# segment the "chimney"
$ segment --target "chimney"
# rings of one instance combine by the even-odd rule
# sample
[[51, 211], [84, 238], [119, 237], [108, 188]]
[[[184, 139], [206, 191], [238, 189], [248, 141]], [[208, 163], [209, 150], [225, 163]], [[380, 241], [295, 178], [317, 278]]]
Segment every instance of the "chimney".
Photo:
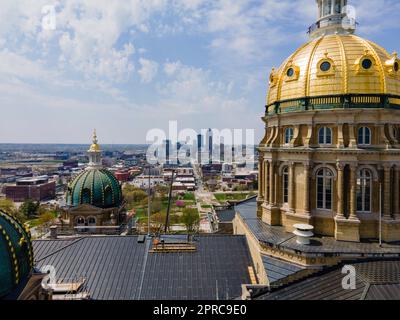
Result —
[[55, 240], [56, 239], [58, 238], [58, 227], [55, 225], [54, 225], [50, 227], [50, 238]]

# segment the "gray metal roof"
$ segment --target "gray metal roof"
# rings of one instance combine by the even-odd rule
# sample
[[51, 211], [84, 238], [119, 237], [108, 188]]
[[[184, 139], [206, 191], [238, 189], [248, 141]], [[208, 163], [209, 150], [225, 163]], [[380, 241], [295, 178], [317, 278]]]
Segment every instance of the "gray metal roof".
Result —
[[342, 265], [324, 271], [297, 282], [288, 285], [257, 296], [257, 300], [400, 300], [400, 282], [398, 277], [398, 273], [400, 269], [400, 260], [390, 260], [386, 261], [377, 261], [346, 263], [354, 266], [356, 270], [356, 289], [352, 290], [345, 290], [342, 286], [342, 281], [346, 274], [342, 274]]
[[217, 211], [217, 215], [220, 222], [232, 222], [235, 216], [235, 211], [232, 207], [232, 209], [229, 209]]
[[[84, 290], [90, 293], [91, 298], [97, 300], [113, 300], [170, 299], [176, 300], [195, 299], [230, 299], [241, 295], [241, 285], [251, 283], [248, 268], [252, 263], [245, 236], [200, 236], [195, 238], [196, 252], [190, 253], [150, 253], [151, 241], [147, 241], [143, 244], [137, 243], [137, 236], [121, 237], [87, 237], [76, 240], [39, 240], [33, 242], [36, 264], [40, 268], [46, 265], [51, 265], [55, 267], [57, 272], [57, 279], [71, 279], [85, 277], [86, 281]], [[185, 237], [165, 236], [166, 241], [179, 242], [184, 241]]]
[[236, 212], [248, 227], [251, 232], [260, 243], [269, 246], [292, 252], [299, 252], [305, 255], [318, 255], [322, 254], [327, 255], [338, 254], [342, 255], [367, 257], [371, 258], [376, 256], [389, 257], [395, 256], [400, 257], [400, 243], [383, 244], [381, 248], [378, 243], [370, 242], [357, 243], [353, 242], [338, 241], [331, 237], [320, 237], [316, 236], [311, 239], [311, 245], [301, 245], [296, 242], [296, 235], [286, 232], [285, 228], [281, 226], [270, 226], [257, 217], [257, 205], [256, 201], [246, 202], [235, 207]]
[[262, 259], [263, 263], [270, 285], [274, 285], [276, 283], [280, 283], [286, 279], [306, 269], [306, 268], [301, 266], [278, 259], [268, 256], [262, 255]]

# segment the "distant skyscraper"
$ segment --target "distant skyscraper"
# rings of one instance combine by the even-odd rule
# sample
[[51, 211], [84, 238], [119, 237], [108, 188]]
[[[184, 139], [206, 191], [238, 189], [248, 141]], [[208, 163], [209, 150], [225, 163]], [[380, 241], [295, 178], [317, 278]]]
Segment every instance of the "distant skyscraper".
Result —
[[207, 142], [208, 150], [209, 163], [212, 163], [213, 147], [213, 134], [212, 129], [208, 129], [206, 137]]
[[203, 146], [203, 136], [200, 134], [198, 134], [197, 137], [197, 160], [200, 165], [201, 163], [201, 158]]
[[170, 164], [171, 147], [171, 142], [170, 140], [166, 140], [164, 141], [165, 151], [165, 158], [166, 164]]

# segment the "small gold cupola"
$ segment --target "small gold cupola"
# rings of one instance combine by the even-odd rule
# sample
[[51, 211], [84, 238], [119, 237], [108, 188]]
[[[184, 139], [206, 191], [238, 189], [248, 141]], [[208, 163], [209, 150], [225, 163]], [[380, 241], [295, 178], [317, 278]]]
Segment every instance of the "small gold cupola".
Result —
[[89, 164], [88, 169], [98, 168], [102, 167], [101, 154], [101, 150], [99, 144], [98, 146], [98, 141], [96, 131], [95, 129], [93, 133], [92, 144], [88, 151], [89, 160]]
[[318, 5], [318, 18], [317, 22], [310, 26], [308, 33], [310, 34], [311, 38], [317, 38], [321, 36], [333, 34], [354, 34], [356, 27], [355, 13], [353, 7], [347, 5], [348, 0], [316, 0]]

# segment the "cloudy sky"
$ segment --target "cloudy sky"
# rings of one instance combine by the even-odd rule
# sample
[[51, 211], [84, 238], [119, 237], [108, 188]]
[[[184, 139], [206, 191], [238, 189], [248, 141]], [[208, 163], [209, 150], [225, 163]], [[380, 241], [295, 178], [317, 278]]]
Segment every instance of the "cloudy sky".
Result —
[[[87, 143], [93, 128], [97, 128], [101, 143], [145, 143], [147, 131], [153, 128], [167, 129], [169, 120], [177, 120], [179, 128], [256, 129], [256, 139], [261, 138], [263, 125], [260, 119], [264, 109], [268, 75], [272, 66], [277, 66], [302, 43], [307, 40], [306, 29], [315, 20], [316, 10], [315, 0], [62, 0], [2, 0], [0, 11], [0, 143]], [[398, 40], [400, 0], [354, 0], [350, 2], [357, 7], [359, 26], [358, 34], [379, 43], [391, 52], [400, 49]], [[48, 5], [53, 5], [56, 13], [56, 30], [43, 29], [48, 21]]]

